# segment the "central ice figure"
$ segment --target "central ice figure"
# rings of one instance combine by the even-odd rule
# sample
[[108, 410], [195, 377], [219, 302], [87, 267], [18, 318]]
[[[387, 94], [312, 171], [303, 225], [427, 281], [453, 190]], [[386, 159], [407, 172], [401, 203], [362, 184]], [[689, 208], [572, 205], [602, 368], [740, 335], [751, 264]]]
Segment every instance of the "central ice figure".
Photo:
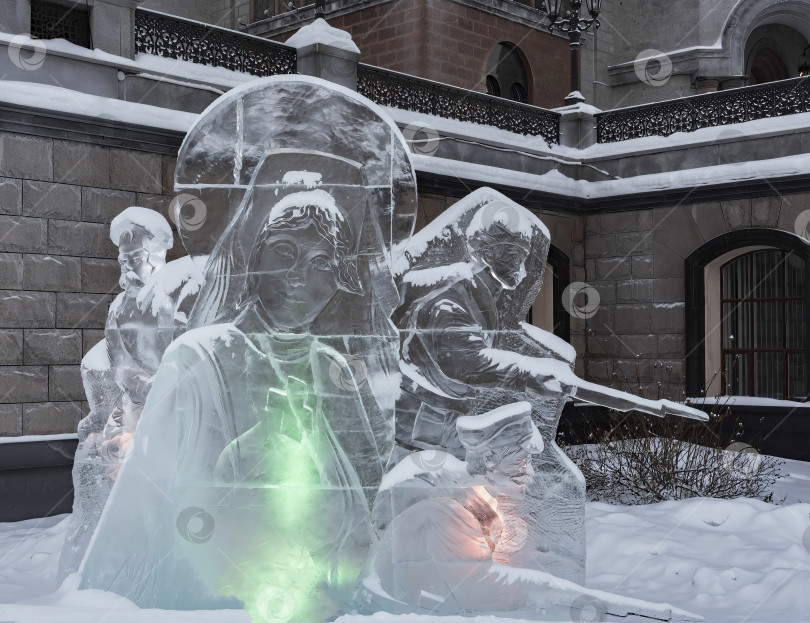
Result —
[[[327, 315], [341, 313], [334, 305], [337, 294], [359, 298], [365, 291], [358, 272], [358, 240], [339, 200], [363, 202], [365, 192], [359, 164], [320, 152], [270, 153], [258, 166], [240, 215], [215, 255], [223, 260], [209, 278], [224, 282], [242, 277], [244, 284], [235, 321], [194, 329], [175, 341], [166, 353], [145, 409], [138, 448], [123, 471], [84, 567], [83, 578], [86, 587], [104, 586], [145, 606], [191, 609], [243, 605], [256, 621], [322, 621], [348, 609], [371, 539], [368, 504], [382, 477], [381, 455], [348, 354], [329, 346], [311, 331]], [[240, 276], [232, 270], [239, 239], [252, 234], [253, 242], [244, 248], [246, 272]], [[103, 547], [116, 528], [137, 546]]]

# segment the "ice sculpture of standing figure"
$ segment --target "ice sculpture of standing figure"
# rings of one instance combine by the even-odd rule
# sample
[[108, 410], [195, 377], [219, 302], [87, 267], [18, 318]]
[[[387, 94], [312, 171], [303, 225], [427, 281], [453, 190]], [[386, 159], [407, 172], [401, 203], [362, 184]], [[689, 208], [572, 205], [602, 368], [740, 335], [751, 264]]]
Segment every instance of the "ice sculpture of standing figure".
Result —
[[[399, 341], [388, 319], [396, 301], [387, 259], [390, 245], [410, 232], [400, 229], [412, 220], [414, 178], [404, 143], [394, 124], [364, 98], [319, 80], [294, 76], [259, 80], [229, 92], [200, 119], [181, 150], [176, 180], [187, 180], [209, 205], [223, 207], [223, 213], [212, 210], [198, 240], [187, 239], [186, 246], [208, 255], [206, 281], [189, 320], [193, 327], [167, 349], [146, 403], [130, 455], [123, 466], [81, 570], [81, 587], [115, 591], [142, 606], [175, 609], [243, 607], [257, 620], [321, 622], [351, 610], [360, 572], [373, 538], [369, 510], [393, 444], [393, 401], [398, 379], [393, 366]], [[220, 166], [239, 179], [223, 178]], [[204, 248], [205, 239], [215, 240], [214, 248]]]
[[173, 246], [173, 235], [168, 222], [157, 212], [141, 207], [128, 207], [111, 222], [110, 237], [119, 249], [118, 259], [121, 269], [119, 284], [123, 290], [111, 304], [102, 341], [90, 350], [82, 362], [81, 372], [91, 412], [79, 425], [79, 444], [74, 461], [74, 510], [60, 562], [61, 577], [77, 570], [121, 464], [129, 452], [131, 441], [154, 375], [166, 348], [174, 337], [176, 300], [165, 299], [160, 303], [143, 305], [139, 299], [146, 283], [156, 278], [166, 265], [166, 251]]

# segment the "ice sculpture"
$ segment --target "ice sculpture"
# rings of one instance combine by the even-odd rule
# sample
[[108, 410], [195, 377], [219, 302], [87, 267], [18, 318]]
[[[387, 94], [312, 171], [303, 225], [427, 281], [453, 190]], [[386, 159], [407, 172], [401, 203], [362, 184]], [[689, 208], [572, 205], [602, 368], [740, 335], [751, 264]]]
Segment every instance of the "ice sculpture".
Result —
[[[255, 621], [320, 623], [354, 611], [532, 614], [535, 618], [582, 610], [595, 599], [614, 613], [689, 617], [684, 612], [588, 590], [544, 571], [523, 553], [536, 547], [543, 522], [533, 519], [537, 500], [568, 500], [567, 491], [529, 500], [539, 456], [547, 456], [554, 438], [542, 440], [541, 431], [556, 425], [559, 403], [578, 390], [613, 401], [629, 399], [583, 382], [571, 373], [572, 356], [557, 341], [518, 324], [539, 289], [549, 233], [536, 218], [491, 191], [481, 191], [449, 212], [445, 229], [409, 239], [415, 216], [415, 179], [405, 143], [396, 126], [378, 107], [356, 93], [314, 78], [286, 76], [257, 80], [229, 92], [206, 110], [186, 137], [176, 171], [180, 235], [192, 259], [205, 262], [204, 281], [187, 321], [190, 328], [167, 348], [144, 405], [137, 428], [79, 572], [81, 587], [114, 591], [145, 607], [172, 609], [244, 607]], [[464, 570], [478, 581], [433, 593]], [[676, 405], [641, 403], [645, 408], [686, 410]], [[194, 219], [183, 221], [183, 205], [194, 208]], [[149, 288], [154, 302], [163, 289]], [[545, 539], [562, 537], [555, 527]]]
[[81, 372], [91, 413], [78, 424], [79, 442], [74, 461], [74, 510], [60, 561], [61, 577], [77, 570], [121, 464], [129, 452], [131, 441], [153, 378], [165, 350], [177, 332], [182, 331], [183, 319], [177, 312], [199, 286], [188, 269], [189, 259], [185, 258], [166, 265], [166, 253], [173, 243], [172, 231], [167, 221], [158, 213], [142, 207], [128, 207], [111, 222], [110, 237], [118, 248], [121, 273], [119, 284], [123, 289], [110, 306], [103, 340], [89, 351], [82, 361]]
[[394, 613], [410, 612], [446, 615], [489, 613], [543, 620], [602, 620], [602, 615], [638, 615], [658, 619], [700, 620], [695, 616], [666, 604], [654, 604], [588, 589], [549, 573], [512, 566], [514, 549], [526, 542], [526, 518], [517, 510], [534, 475], [530, 457], [543, 452], [543, 440], [531, 417], [532, 405], [520, 401], [477, 416], [461, 416], [455, 420], [456, 433], [465, 452], [464, 461], [441, 451], [418, 451], [397, 464], [384, 478], [373, 511], [375, 526], [383, 534], [358, 601], [371, 611], [375, 606]]
[[393, 318], [402, 331], [402, 392], [397, 404], [397, 460], [407, 450], [442, 450], [463, 459], [464, 451], [455, 424], [459, 417], [478, 414], [519, 399], [532, 403], [533, 416], [545, 440], [548, 450], [532, 459], [537, 474], [520, 504], [529, 535], [510, 557], [510, 565], [547, 571], [577, 582], [584, 582], [585, 548], [584, 517], [585, 487], [583, 476], [555, 443], [557, 427], [563, 406], [569, 396], [622, 410], [637, 409], [658, 415], [669, 413], [703, 419], [704, 413], [667, 401], [649, 401], [580, 380], [572, 372], [575, 354], [570, 345], [544, 331], [522, 322], [540, 289], [550, 239], [548, 229], [532, 213], [492, 189], [482, 188], [463, 198], [396, 250], [395, 268], [402, 301]]
[[208, 213], [201, 227], [182, 231], [184, 242], [191, 255], [208, 256], [204, 284], [188, 322], [193, 327], [168, 347], [144, 408], [130, 455], [122, 468], [80, 572], [82, 587], [112, 590], [143, 606], [189, 609], [243, 606], [256, 621], [323, 621], [352, 609], [359, 576], [374, 539], [369, 511], [394, 443], [393, 407], [398, 385], [398, 334], [389, 319], [398, 299], [388, 261], [391, 245], [409, 236], [415, 213], [415, 181], [405, 143], [395, 125], [377, 107], [355, 93], [316, 79], [294, 76], [258, 80], [228, 93], [205, 112], [185, 140], [175, 177], [178, 193], [194, 193]]

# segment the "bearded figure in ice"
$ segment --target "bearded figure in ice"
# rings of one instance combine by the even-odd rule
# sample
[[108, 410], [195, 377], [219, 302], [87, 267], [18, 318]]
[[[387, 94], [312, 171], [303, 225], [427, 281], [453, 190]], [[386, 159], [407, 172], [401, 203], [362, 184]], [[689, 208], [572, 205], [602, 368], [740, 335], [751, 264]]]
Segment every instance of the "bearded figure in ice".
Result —
[[541, 288], [550, 238], [548, 228], [533, 214], [492, 189], [482, 188], [463, 198], [399, 248], [395, 266], [400, 292], [400, 306], [393, 317], [402, 332], [402, 392], [397, 403], [397, 447], [394, 462], [412, 450], [441, 450], [463, 459], [464, 451], [455, 423], [459, 417], [479, 414], [520, 399], [532, 403], [533, 416], [546, 442], [547, 451], [532, 458], [537, 475], [530, 484], [519, 511], [528, 521], [529, 539], [510, 557], [510, 565], [549, 571], [561, 577], [583, 583], [585, 567], [584, 505], [585, 485], [583, 476], [555, 443], [557, 426], [566, 399], [573, 397], [622, 410], [638, 409], [661, 416], [668, 413], [704, 419], [704, 413], [671, 402], [645, 400], [579, 379], [573, 372], [575, 353], [572, 347], [554, 335], [522, 322]]
[[591, 590], [542, 571], [517, 568], [511, 564], [515, 550], [524, 546], [528, 537], [526, 518], [515, 511], [534, 475], [531, 457], [544, 452], [543, 440], [531, 417], [532, 405], [520, 401], [477, 416], [461, 416], [454, 421], [466, 460], [442, 451], [418, 451], [401, 460], [384, 478], [373, 509], [373, 521], [382, 536], [357, 601], [371, 610], [378, 607], [389, 612], [449, 615], [490, 613], [530, 619], [559, 620], [603, 620], [600, 615], [612, 614], [620, 616], [635, 614], [662, 620], [678, 619], [695, 620], [694, 616], [665, 604], [649, 603]]
[[91, 413], [79, 423], [79, 442], [74, 461], [74, 511], [60, 562], [61, 577], [77, 570], [122, 462], [128, 454], [138, 420], [162, 356], [175, 334], [175, 312], [179, 302], [177, 298], [165, 298], [155, 305], [142, 305], [140, 299], [146, 283], [156, 278], [166, 265], [166, 251], [173, 246], [173, 235], [168, 222], [158, 213], [142, 207], [128, 207], [111, 222], [110, 237], [119, 249], [118, 259], [121, 269], [119, 284], [123, 290], [111, 304], [106, 323], [104, 339], [89, 351], [82, 361], [81, 373]]
[[179, 159], [175, 186], [199, 192], [212, 212], [203, 229], [183, 233], [185, 246], [194, 255], [207, 255], [206, 280], [188, 322], [193, 327], [168, 348], [147, 401], [131, 453], [123, 467], [80, 573], [82, 587], [112, 590], [144, 606], [178, 609], [244, 607], [255, 620], [320, 622], [352, 610], [360, 573], [374, 538], [369, 511], [393, 445], [393, 405], [397, 336], [388, 319], [395, 304], [395, 289], [386, 257], [390, 246], [411, 232], [415, 182], [404, 142], [393, 123], [360, 96], [315, 79], [289, 76], [256, 81], [232, 91], [204, 115], [187, 137]]

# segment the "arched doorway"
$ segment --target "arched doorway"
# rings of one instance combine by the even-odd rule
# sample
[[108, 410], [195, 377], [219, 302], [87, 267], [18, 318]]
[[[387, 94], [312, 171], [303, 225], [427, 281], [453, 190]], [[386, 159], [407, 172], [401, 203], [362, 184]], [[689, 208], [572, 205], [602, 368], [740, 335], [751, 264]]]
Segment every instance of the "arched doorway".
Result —
[[808, 43], [804, 36], [796, 30], [783, 24], [768, 24], [755, 28], [746, 42], [745, 59], [745, 70], [749, 78], [749, 85], [759, 84], [792, 78], [799, 75], [798, 68], [802, 54]]
[[529, 73], [519, 50], [515, 45], [508, 43], [499, 43], [491, 50], [486, 63], [486, 88], [488, 94], [513, 100], [528, 103], [530, 93], [531, 93]]

